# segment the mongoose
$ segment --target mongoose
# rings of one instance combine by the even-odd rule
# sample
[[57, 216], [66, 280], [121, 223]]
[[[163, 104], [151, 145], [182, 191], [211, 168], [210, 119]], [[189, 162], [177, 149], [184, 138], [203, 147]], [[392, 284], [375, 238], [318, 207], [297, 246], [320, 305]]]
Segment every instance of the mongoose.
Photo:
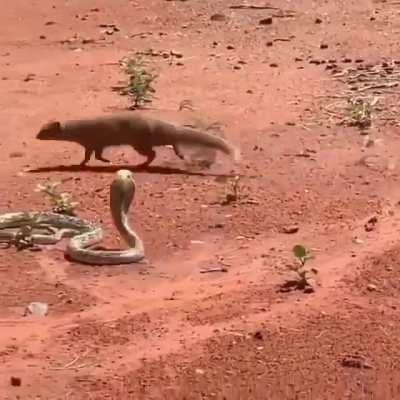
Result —
[[140, 154], [148, 158], [141, 166], [147, 166], [157, 157], [153, 147], [160, 146], [171, 146], [178, 157], [184, 159], [180, 145], [198, 145], [220, 150], [226, 154], [231, 155], [235, 161], [239, 161], [240, 153], [238, 149], [221, 138], [207, 133], [184, 127], [180, 127], [157, 119], [152, 119], [134, 112], [127, 112], [103, 116], [91, 119], [81, 120], [70, 120], [65, 122], [53, 121], [42, 126], [35, 138], [42, 140], [71, 141], [80, 144], [85, 150], [85, 156], [80, 165], [86, 165], [93, 153], [96, 159], [105, 162], [111, 162], [103, 157], [103, 150], [109, 146], [130, 145]]

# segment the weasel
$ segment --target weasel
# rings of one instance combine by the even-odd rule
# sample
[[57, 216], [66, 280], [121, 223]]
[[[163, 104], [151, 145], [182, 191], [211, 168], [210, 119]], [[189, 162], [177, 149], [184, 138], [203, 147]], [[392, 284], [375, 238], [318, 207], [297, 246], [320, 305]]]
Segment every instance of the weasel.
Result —
[[108, 115], [90, 119], [61, 121], [51, 121], [42, 126], [35, 137], [40, 140], [49, 140], [74, 142], [80, 144], [85, 150], [84, 158], [80, 165], [86, 165], [94, 152], [95, 159], [108, 163], [110, 160], [104, 158], [102, 154], [104, 149], [109, 146], [115, 146], [128, 145], [132, 147], [140, 154], [148, 158], [140, 166], [147, 166], [155, 160], [156, 154], [153, 148], [159, 146], [171, 146], [178, 157], [184, 159], [180, 145], [199, 145], [219, 150], [233, 157], [236, 162], [240, 160], [240, 154], [238, 149], [221, 138], [210, 134], [189, 128], [181, 127], [159, 120], [140, 115], [135, 112], [127, 112], [117, 114]]

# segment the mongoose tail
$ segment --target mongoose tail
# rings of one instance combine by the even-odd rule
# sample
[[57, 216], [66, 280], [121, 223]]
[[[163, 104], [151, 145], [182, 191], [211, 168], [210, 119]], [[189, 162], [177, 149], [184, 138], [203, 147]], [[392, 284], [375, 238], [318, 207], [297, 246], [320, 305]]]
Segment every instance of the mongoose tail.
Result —
[[239, 162], [241, 158], [240, 150], [220, 137], [209, 134], [205, 132], [198, 131], [193, 129], [181, 127], [176, 127], [175, 132], [171, 135], [175, 136], [172, 138], [178, 143], [192, 145], [201, 145], [218, 149], [229, 156], [233, 157], [234, 161]]

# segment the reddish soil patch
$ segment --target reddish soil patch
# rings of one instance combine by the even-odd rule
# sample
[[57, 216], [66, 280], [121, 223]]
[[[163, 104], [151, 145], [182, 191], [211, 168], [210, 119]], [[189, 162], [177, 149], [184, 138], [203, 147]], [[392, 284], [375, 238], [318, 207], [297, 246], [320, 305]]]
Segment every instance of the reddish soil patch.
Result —
[[[344, 399], [399, 399], [400, 323], [398, 317], [400, 281], [398, 231], [400, 223], [398, 89], [400, 82], [398, 51], [398, 4], [381, 1], [346, 2], [272, 1], [269, 9], [235, 8], [241, 1], [99, 1], [59, 2], [17, 0], [3, 8], [0, 18], [1, 159], [0, 212], [48, 209], [48, 203], [34, 189], [40, 182], [63, 180], [62, 188], [79, 201], [79, 215], [101, 223], [106, 233], [105, 247], [121, 246], [108, 210], [109, 185], [117, 169], [133, 167], [138, 190], [130, 215], [145, 244], [147, 263], [130, 266], [101, 267], [83, 266], [64, 259], [65, 242], [35, 252], [1, 248], [0, 352], [1, 370], [0, 391], [2, 399]], [[221, 125], [221, 134], [240, 147], [244, 159], [237, 167], [221, 155], [209, 170], [197, 170], [176, 157], [170, 149], [159, 149], [154, 164], [146, 170], [134, 169], [143, 159], [130, 148], [109, 150], [111, 166], [92, 159], [85, 169], [75, 167], [82, 160], [83, 150], [71, 143], [40, 142], [34, 139], [38, 128], [50, 119], [83, 118], [126, 109], [129, 101], [111, 89], [124, 77], [117, 63], [123, 56], [152, 49], [148, 59], [159, 76], [155, 83], [156, 99], [143, 113], [181, 124], [197, 119]], [[304, 244], [316, 256], [306, 264], [317, 270], [318, 283], [313, 294], [280, 292], [280, 286], [294, 275], [288, 269], [295, 262], [291, 250], [295, 244]], [[373, 106], [371, 127], [365, 131], [342, 123], [346, 117], [360, 123], [357, 106], [346, 112], [347, 99], [356, 97]], [[42, 318], [23, 315], [25, 307], [35, 300], [49, 303], [49, 314]], [[240, 176], [237, 202], [223, 203], [235, 174]], [[196, 111], [177, 111], [184, 99], [191, 99]], [[226, 272], [202, 273], [204, 269], [226, 267]]]

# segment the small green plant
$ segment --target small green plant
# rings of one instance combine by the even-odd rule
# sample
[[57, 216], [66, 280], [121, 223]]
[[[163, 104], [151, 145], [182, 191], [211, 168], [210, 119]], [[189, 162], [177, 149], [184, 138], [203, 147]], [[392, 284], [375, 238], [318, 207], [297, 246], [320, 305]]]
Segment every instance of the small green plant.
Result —
[[307, 261], [313, 257], [305, 247], [301, 245], [295, 245], [292, 250], [293, 253], [296, 258], [299, 262], [302, 268], [303, 267], [304, 267]]
[[133, 108], [141, 107], [146, 102], [151, 102], [154, 97], [155, 90], [152, 85], [155, 80], [158, 76], [152, 73], [147, 70], [148, 63], [143, 57], [139, 56], [135, 58], [129, 57], [123, 58], [120, 62], [121, 67], [128, 78], [126, 85], [119, 89], [120, 94], [128, 96], [131, 99]]
[[222, 202], [223, 205], [227, 205], [232, 203], [238, 201], [240, 196], [240, 187], [239, 183], [240, 179], [240, 176], [235, 176], [233, 179], [229, 180], [229, 184], [225, 194], [225, 198]]
[[313, 257], [310, 253], [304, 246], [300, 245], [295, 245], [292, 250], [295, 257], [298, 262], [297, 265], [290, 265], [289, 269], [297, 273], [296, 279], [289, 280], [284, 283], [281, 287], [281, 292], [287, 292], [293, 290], [301, 290], [306, 293], [310, 293], [314, 292], [315, 283], [314, 281], [314, 277], [318, 271], [315, 269], [309, 269], [305, 268], [307, 261]]
[[347, 122], [349, 126], [355, 126], [361, 129], [366, 129], [370, 127], [372, 123], [372, 118], [373, 108], [374, 102], [368, 99], [356, 98], [348, 98], [348, 105], [347, 109], [349, 114]]
[[61, 193], [57, 193], [57, 188], [61, 182], [52, 182], [44, 185], [38, 184], [36, 191], [41, 192], [48, 196], [52, 204], [52, 211], [56, 213], [74, 216], [76, 216], [75, 209], [79, 202], [72, 201], [72, 196], [68, 193], [65, 192]]

